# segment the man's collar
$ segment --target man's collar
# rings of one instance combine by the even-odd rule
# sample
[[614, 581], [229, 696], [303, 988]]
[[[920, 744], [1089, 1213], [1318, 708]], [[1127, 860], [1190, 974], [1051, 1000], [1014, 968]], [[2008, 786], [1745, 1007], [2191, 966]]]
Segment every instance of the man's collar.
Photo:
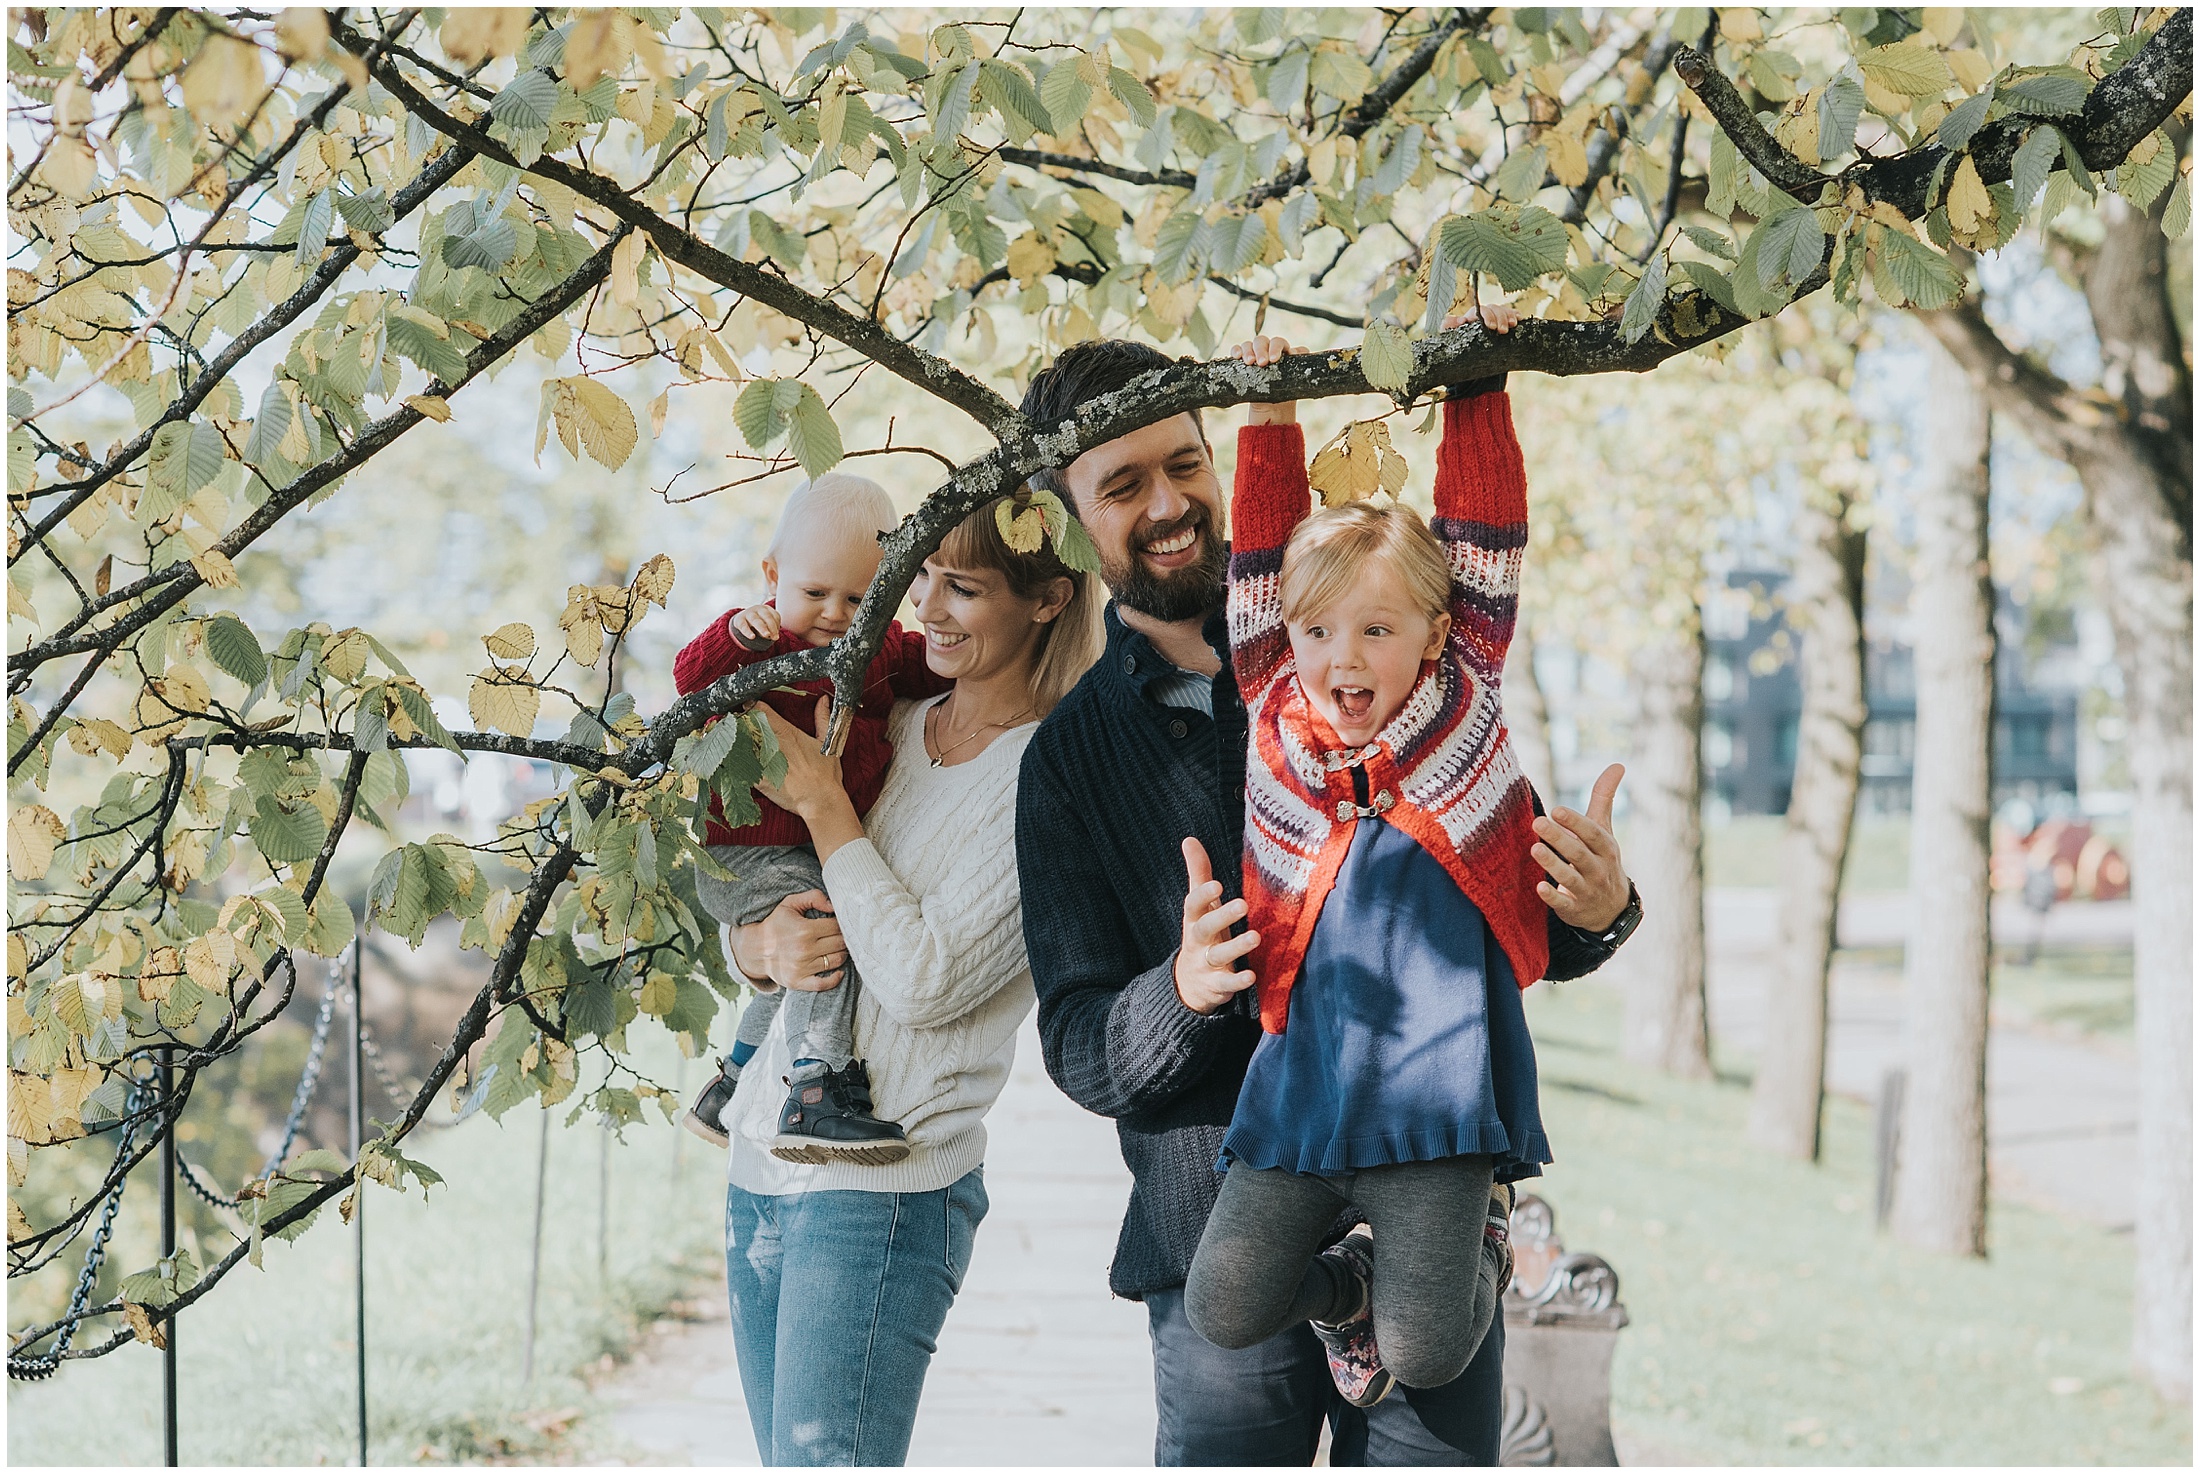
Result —
[[[1176, 672], [1179, 668], [1158, 650], [1144, 633], [1133, 628], [1122, 619], [1117, 602], [1111, 598], [1103, 611], [1107, 640], [1104, 659], [1141, 693], [1149, 680]], [[1209, 614], [1202, 627], [1202, 635], [1221, 661], [1223, 670], [1230, 668], [1226, 606]]]

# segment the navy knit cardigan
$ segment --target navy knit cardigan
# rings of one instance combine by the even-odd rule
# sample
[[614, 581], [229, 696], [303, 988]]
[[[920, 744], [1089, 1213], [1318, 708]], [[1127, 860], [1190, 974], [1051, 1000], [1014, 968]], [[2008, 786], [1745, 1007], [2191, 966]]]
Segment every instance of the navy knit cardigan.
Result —
[[[1187, 883], [1179, 845], [1188, 833], [1202, 841], [1228, 899], [1239, 895], [1247, 720], [1227, 659], [1227, 628], [1219, 612], [1204, 629], [1223, 664], [1214, 684], [1214, 716], [1152, 701], [1145, 686], [1174, 669], [1143, 636], [1125, 626], [1110, 604], [1105, 655], [1042, 723], [1024, 756], [1018, 792], [1017, 840], [1023, 916], [1045, 1062], [1052, 1079], [1080, 1106], [1116, 1120], [1123, 1156], [1135, 1180], [1110, 1272], [1111, 1291], [1129, 1299], [1182, 1285], [1220, 1186], [1215, 1162], [1260, 1030], [1250, 990], [1210, 1016], [1184, 1007], [1172, 977]], [[1610, 951], [1552, 916], [1550, 978], [1578, 977], [1600, 966]]]

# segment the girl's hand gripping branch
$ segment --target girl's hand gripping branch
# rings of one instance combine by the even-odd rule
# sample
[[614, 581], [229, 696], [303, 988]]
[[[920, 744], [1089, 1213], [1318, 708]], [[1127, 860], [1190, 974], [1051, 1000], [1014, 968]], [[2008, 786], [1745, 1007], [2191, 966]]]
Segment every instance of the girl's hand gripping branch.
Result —
[[1228, 930], [1247, 915], [1247, 903], [1241, 898], [1222, 905], [1223, 886], [1213, 879], [1210, 859], [1198, 838], [1187, 836], [1181, 844], [1188, 871], [1188, 890], [1184, 907], [1181, 939], [1174, 970], [1176, 989], [1183, 1004], [1200, 1015], [1211, 1015], [1256, 981], [1253, 972], [1237, 970], [1237, 963], [1259, 944], [1259, 934], [1251, 930], [1232, 938]]
[[[1232, 347], [1229, 355], [1254, 366], [1271, 366], [1285, 356], [1302, 352], [1281, 337], [1257, 337]], [[1248, 404], [1248, 425], [1296, 424], [1296, 401]]]

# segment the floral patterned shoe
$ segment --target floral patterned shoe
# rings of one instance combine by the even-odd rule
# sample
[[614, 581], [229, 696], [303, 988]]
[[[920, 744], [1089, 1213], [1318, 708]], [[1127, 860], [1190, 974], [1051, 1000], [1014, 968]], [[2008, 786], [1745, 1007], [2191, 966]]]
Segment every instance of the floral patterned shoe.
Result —
[[1336, 1261], [1360, 1286], [1359, 1310], [1339, 1323], [1308, 1322], [1325, 1347], [1333, 1382], [1346, 1401], [1362, 1409], [1379, 1403], [1395, 1385], [1395, 1377], [1383, 1366], [1376, 1343], [1371, 1304], [1372, 1262], [1372, 1230], [1364, 1224], [1355, 1227], [1342, 1241], [1324, 1251], [1324, 1256]]

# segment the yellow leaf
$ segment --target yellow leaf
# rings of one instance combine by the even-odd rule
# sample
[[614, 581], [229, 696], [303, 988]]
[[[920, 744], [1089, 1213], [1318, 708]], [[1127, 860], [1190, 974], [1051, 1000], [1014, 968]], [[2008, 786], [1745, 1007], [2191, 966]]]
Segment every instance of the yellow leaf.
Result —
[[438, 33], [438, 40], [446, 55], [464, 67], [471, 68], [487, 61], [515, 54], [525, 39], [530, 12], [524, 8], [476, 7], [450, 8]]
[[1965, 9], [1952, 7], [1943, 8], [1925, 7], [1922, 12], [1923, 27], [1943, 48], [1953, 46], [1963, 26], [1965, 19]]
[[1995, 208], [1991, 194], [1983, 183], [1972, 157], [1966, 153], [1960, 160], [1949, 183], [1946, 200], [1950, 225], [1958, 235], [1969, 236], [1976, 234], [1982, 223], [1991, 221]]
[[1744, 44], [1762, 40], [1764, 35], [1756, 8], [1720, 8], [1717, 13], [1720, 33], [1731, 43]]
[[167, 1338], [161, 1321], [145, 1305], [125, 1300], [123, 1307], [129, 1325], [136, 1340], [147, 1343], [157, 1349], [166, 1349]]
[[747, 376], [741, 368], [731, 351], [721, 342], [716, 333], [706, 331], [703, 336], [703, 345], [717, 362], [726, 375], [737, 382], [745, 380]]
[[30, 1222], [18, 1204], [11, 1199], [8, 1205], [9, 1218], [8, 1237], [11, 1244], [18, 1242], [29, 1237], [33, 1231]]
[[267, 87], [262, 55], [253, 44], [222, 31], [211, 33], [183, 74], [182, 91], [185, 104], [198, 123], [229, 137], [234, 124], [261, 99]]
[[631, 307], [637, 304], [640, 286], [639, 270], [648, 242], [647, 234], [635, 230], [622, 239], [614, 249], [610, 271], [612, 298], [621, 305]]
[[448, 422], [451, 416], [447, 401], [440, 396], [417, 395], [405, 397], [403, 403], [429, 419], [439, 422]]
[[176, 663], [168, 666], [163, 675], [149, 682], [150, 687], [170, 709], [176, 712], [201, 713], [208, 709], [210, 694], [206, 680], [196, 668], [186, 663]]
[[227, 556], [217, 548], [210, 548], [193, 556], [190, 561], [209, 587], [219, 589], [238, 587], [240, 581], [233, 564]]
[[669, 409], [669, 387], [651, 400], [648, 409], [652, 439], [661, 438]]
[[512, 622], [501, 626], [483, 638], [483, 642], [491, 655], [501, 659], [524, 659], [531, 656], [537, 647], [536, 637], [530, 626], [521, 622]]
[[342, 683], [348, 685], [357, 681], [364, 672], [370, 649], [365, 635], [355, 627], [345, 630], [324, 645], [320, 659], [321, 666]]
[[42, 805], [33, 804], [16, 810], [10, 817], [8, 828], [8, 872], [19, 881], [35, 881], [43, 878], [50, 868], [56, 847], [66, 837], [66, 828], [57, 814]]
[[68, 737], [73, 748], [81, 754], [88, 755], [96, 749], [103, 750], [118, 759], [127, 755], [131, 748], [133, 740], [129, 731], [116, 723], [102, 718], [87, 718], [79, 721], [69, 730]]
[[659, 553], [647, 560], [637, 572], [631, 586], [634, 596], [664, 608], [676, 576], [673, 562], [667, 555]]
[[1555, 129], [1545, 135], [1543, 140], [1548, 152], [1549, 166], [1553, 175], [1561, 185], [1571, 188], [1578, 187], [1586, 181], [1588, 174], [1588, 162], [1584, 138], [1580, 131], [1563, 131]]
[[1006, 262], [1010, 274], [1019, 285], [1027, 287], [1045, 275], [1056, 263], [1056, 254], [1052, 246], [1036, 232], [1030, 232], [1019, 237], [1008, 246]]
[[660, 971], [651, 971], [640, 990], [638, 1002], [643, 1011], [653, 1016], [664, 1017], [670, 1013], [677, 1001], [677, 982], [670, 974]]
[[326, 12], [315, 7], [291, 7], [279, 12], [275, 27], [279, 53], [289, 61], [318, 61], [325, 53], [329, 36]]
[[7, 976], [12, 979], [26, 979], [29, 963], [28, 945], [20, 932], [10, 931], [7, 938]]
[[1379, 488], [1382, 492], [1395, 497], [1404, 486], [1409, 476], [1409, 467], [1405, 457], [1386, 444], [1380, 448]]
[[516, 737], [531, 737], [540, 705], [540, 690], [517, 682], [492, 670], [476, 677], [469, 690], [469, 708], [476, 725], [494, 727]]
[[1030, 506], [1018, 512], [1013, 500], [1004, 499], [995, 505], [995, 517], [997, 528], [1004, 541], [1014, 551], [1026, 554], [1037, 553], [1043, 544], [1045, 528], [1044, 515], [1038, 507]]
[[183, 972], [182, 959], [177, 950], [168, 946], [153, 950], [138, 978], [138, 992], [142, 1001], [156, 1003], [164, 1001], [170, 996], [175, 978]]
[[547, 402], [562, 442], [577, 459], [581, 449], [607, 468], [616, 469], [630, 457], [639, 439], [639, 425], [631, 409], [619, 395], [596, 380], [580, 376], [546, 382]]
[[567, 80], [576, 92], [587, 92], [603, 74], [619, 72], [629, 54], [623, 16], [609, 8], [584, 10], [574, 25], [564, 53]]
[[1974, 49], [1962, 48], [1947, 51], [1944, 57], [1965, 93], [1977, 93], [1993, 76], [1993, 67], [1984, 54]]
[[602, 655], [604, 631], [599, 623], [592, 590], [586, 585], [573, 585], [569, 591], [569, 602], [558, 621], [565, 634], [567, 648], [577, 663], [591, 669]]

